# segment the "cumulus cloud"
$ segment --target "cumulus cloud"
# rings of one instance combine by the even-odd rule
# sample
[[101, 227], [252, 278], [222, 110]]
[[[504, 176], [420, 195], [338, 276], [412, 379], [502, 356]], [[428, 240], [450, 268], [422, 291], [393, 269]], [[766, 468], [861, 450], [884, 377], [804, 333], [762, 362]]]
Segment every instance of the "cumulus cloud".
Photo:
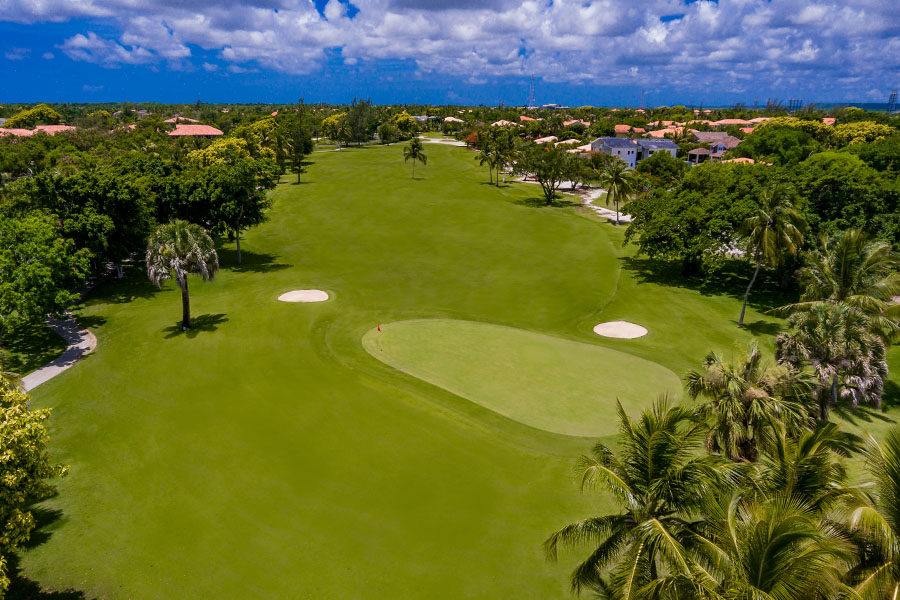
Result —
[[183, 68], [193, 60], [192, 46], [217, 53], [233, 74], [258, 68], [302, 75], [320, 69], [330, 51], [338, 49], [345, 64], [365, 68], [374, 60], [384, 59], [413, 65], [419, 73], [441, 73], [474, 83], [498, 78], [534, 75], [550, 82], [643, 86], [693, 89], [702, 94], [712, 87], [721, 92], [760, 89], [845, 93], [879, 85], [897, 86], [900, 70], [900, 11], [884, 0], [848, 0], [838, 3], [815, 0], [701, 0], [687, 4], [682, 0], [393, 0], [353, 0], [329, 0], [320, 14], [309, 0], [199, 0], [187, 4], [178, 0], [8, 0], [0, 3], [0, 20], [23, 22], [101, 17], [118, 23], [120, 34], [104, 39], [89, 31], [66, 39], [59, 48], [70, 58], [110, 66], [122, 64], [166, 64], [170, 68]]

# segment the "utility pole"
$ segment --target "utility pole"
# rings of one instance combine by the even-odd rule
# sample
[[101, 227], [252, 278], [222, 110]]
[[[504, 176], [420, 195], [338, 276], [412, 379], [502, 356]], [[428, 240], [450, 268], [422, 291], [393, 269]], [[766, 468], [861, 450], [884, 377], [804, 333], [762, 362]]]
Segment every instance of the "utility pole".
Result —
[[535, 103], [534, 96], [534, 78], [532, 73], [530, 80], [530, 85], [529, 102], [528, 106], [530, 107], [535, 106], [534, 101]]

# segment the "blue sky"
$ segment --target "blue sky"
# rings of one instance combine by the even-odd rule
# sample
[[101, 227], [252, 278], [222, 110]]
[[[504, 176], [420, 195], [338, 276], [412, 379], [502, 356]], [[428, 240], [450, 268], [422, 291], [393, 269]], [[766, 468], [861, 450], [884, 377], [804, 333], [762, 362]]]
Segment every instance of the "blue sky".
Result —
[[713, 105], [795, 98], [810, 102], [851, 101], [884, 102], [891, 90], [900, 87], [900, 13], [895, 0], [851, 0], [828, 2], [801, 0], [642, 1], [526, 0], [286, 0], [161, 0], [3, 0], [0, 4], [0, 102], [35, 101], [294, 102], [301, 96], [307, 101], [347, 102], [357, 95], [377, 102], [525, 104], [532, 75], [537, 103], [639, 105], [643, 89], [646, 105], [683, 103]]

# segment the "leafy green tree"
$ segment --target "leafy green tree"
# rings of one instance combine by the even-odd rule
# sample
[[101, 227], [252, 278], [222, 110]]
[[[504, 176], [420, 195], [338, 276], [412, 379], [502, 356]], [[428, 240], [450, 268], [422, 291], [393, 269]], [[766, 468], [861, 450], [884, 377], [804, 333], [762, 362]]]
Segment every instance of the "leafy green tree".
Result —
[[619, 512], [590, 518], [570, 524], [551, 535], [543, 544], [548, 557], [555, 560], [559, 546], [578, 547], [588, 545], [591, 553], [573, 572], [571, 581], [572, 591], [590, 590], [624, 600], [645, 597], [647, 591], [664, 574], [677, 575], [681, 581], [690, 580], [701, 570], [699, 564], [689, 557], [688, 547], [695, 538], [693, 522], [712, 490], [726, 488], [727, 468], [721, 458], [697, 455], [707, 428], [697, 411], [679, 406], [669, 406], [665, 399], [660, 399], [636, 421], [632, 421], [618, 404], [620, 426], [618, 454], [605, 444], [597, 444], [590, 456], [581, 457], [582, 489], [599, 484], [606, 488], [622, 508]]
[[753, 158], [758, 161], [772, 163], [781, 166], [797, 164], [821, 149], [821, 145], [817, 142], [813, 136], [803, 130], [792, 127], [774, 127], [770, 126], [757, 129], [740, 144], [729, 152], [729, 156]]
[[206, 196], [214, 211], [208, 222], [214, 231], [221, 231], [234, 235], [237, 243], [237, 264], [242, 262], [240, 239], [242, 231], [263, 222], [271, 202], [267, 192], [276, 186], [278, 179], [277, 163], [267, 158], [255, 159], [239, 147], [223, 147], [210, 154], [208, 147], [201, 155], [193, 153], [187, 157], [203, 165], [199, 177], [201, 182], [198, 192]]
[[86, 249], [76, 250], [74, 242], [61, 238], [51, 218], [38, 214], [33, 214], [18, 218], [8, 218], [0, 215], [0, 343], [5, 329], [12, 327], [43, 322], [48, 315], [61, 316], [77, 296], [70, 290], [83, 281], [89, 265], [89, 253]]
[[552, 204], [556, 196], [556, 192], [565, 176], [566, 163], [565, 154], [562, 150], [548, 145], [544, 146], [533, 144], [529, 144], [520, 151], [514, 167], [515, 171], [524, 175], [532, 175], [541, 186], [547, 206]]
[[817, 241], [822, 234], [831, 235], [851, 228], [865, 229], [895, 242], [900, 242], [900, 227], [897, 220], [897, 214], [900, 209], [900, 181], [889, 173], [880, 173], [867, 165], [855, 155], [847, 152], [820, 152], [801, 163], [790, 173], [790, 178], [802, 201], [795, 204], [810, 225], [811, 238]]
[[190, 304], [188, 284], [188, 275], [193, 274], [200, 276], [204, 282], [213, 279], [219, 267], [218, 258], [212, 239], [199, 225], [177, 220], [171, 223], [161, 226], [151, 235], [146, 252], [146, 261], [148, 276], [151, 282], [160, 287], [167, 280], [174, 278], [182, 293], [182, 329], [191, 328]]
[[60, 114], [45, 104], [41, 104], [29, 109], [24, 110], [9, 118], [3, 125], [3, 127], [10, 128], [32, 128], [37, 125], [42, 124], [58, 124], [62, 118]]
[[745, 237], [747, 250], [756, 264], [754, 271], [745, 293], [738, 323], [738, 327], [742, 327], [751, 290], [763, 265], [776, 266], [785, 254], [796, 255], [803, 242], [803, 234], [806, 224], [799, 212], [795, 209], [783, 187], [777, 186], [764, 191], [759, 201], [759, 206], [755, 215], [747, 218], [742, 225], [741, 232]]
[[418, 133], [419, 129], [419, 123], [414, 118], [404, 111], [404, 112], [397, 114], [391, 119], [391, 123], [396, 127], [403, 139], [410, 139]]
[[424, 167], [427, 163], [427, 157], [424, 151], [423, 144], [418, 138], [414, 138], [410, 142], [403, 150], [404, 162], [412, 160], [413, 164], [412, 173], [412, 178], [415, 178], [415, 166], [417, 161], [422, 163]]
[[28, 396], [15, 380], [4, 374], [0, 367], [0, 446], [2, 453], [0, 464], [0, 554], [0, 599], [5, 595], [10, 583], [7, 572], [7, 562], [9, 557], [28, 541], [35, 526], [35, 520], [28, 507], [30, 503], [48, 498], [56, 491], [48, 481], [67, 474], [67, 467], [52, 464], [47, 448], [49, 437], [45, 424], [51, 413], [50, 409], [30, 410]]
[[600, 173], [599, 178], [600, 185], [606, 189], [605, 203], [608, 207], [612, 202], [615, 206], [616, 216], [615, 224], [619, 224], [619, 215], [620, 203], [627, 202], [637, 189], [638, 183], [632, 172], [623, 161], [617, 159], [608, 161], [604, 170]]
[[681, 182], [689, 167], [684, 161], [672, 156], [669, 152], [660, 151], [655, 153], [638, 164], [635, 170], [638, 173], [647, 176], [654, 185], [661, 186], [668, 188], [678, 185]]
[[810, 365], [817, 379], [818, 418], [824, 422], [828, 419], [829, 406], [836, 404], [841, 397], [849, 399], [854, 406], [860, 402], [880, 406], [884, 385], [888, 372], [884, 342], [871, 331], [871, 324], [862, 312], [849, 304], [841, 303], [816, 303], [805, 310], [796, 312], [789, 317], [790, 331], [778, 335], [776, 339], [777, 356], [779, 361], [799, 369]]
[[374, 120], [374, 111], [370, 100], [360, 100], [354, 99], [347, 112], [345, 123], [347, 128], [346, 133], [346, 140], [360, 144], [368, 141], [375, 130], [377, 124]]
[[395, 142], [399, 138], [400, 132], [397, 126], [392, 123], [382, 123], [378, 128], [378, 135], [382, 144], [389, 144]]
[[812, 426], [803, 400], [814, 386], [804, 373], [789, 366], [766, 364], [755, 341], [746, 352], [742, 352], [731, 362], [724, 360], [718, 353], [710, 352], [705, 359], [702, 370], [690, 370], [685, 377], [687, 391], [691, 400], [704, 399], [701, 411], [711, 424], [706, 442], [707, 450], [737, 461], [757, 461], [761, 451], [774, 448], [778, 430], [783, 428], [795, 436]]
[[894, 135], [871, 142], [855, 144], [844, 149], [846, 151], [856, 155], [868, 165], [873, 168], [879, 171], [885, 171], [900, 172], [900, 135]]

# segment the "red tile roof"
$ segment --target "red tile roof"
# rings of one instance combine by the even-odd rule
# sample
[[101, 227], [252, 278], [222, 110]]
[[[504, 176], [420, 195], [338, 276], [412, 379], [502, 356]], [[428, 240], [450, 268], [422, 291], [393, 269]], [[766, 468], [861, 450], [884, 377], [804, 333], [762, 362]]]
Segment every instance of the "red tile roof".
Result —
[[223, 135], [223, 132], [213, 127], [207, 125], [185, 124], [177, 124], [174, 130], [167, 134], [171, 136], [218, 136]]
[[823, 124], [828, 125], [834, 125], [836, 121], [836, 118], [832, 118], [826, 117], [827, 118], [823, 118]]
[[169, 119], [164, 120], [164, 123], [199, 123], [199, 121], [194, 119], [184, 117], [176, 116], [178, 117], [173, 117]]
[[14, 128], [0, 128], [0, 136], [10, 135], [15, 136], [29, 136], [33, 135], [34, 131], [26, 129]]
[[632, 128], [631, 126], [623, 124], [619, 124], [614, 126], [615, 133], [627, 133], [631, 132]]
[[40, 132], [45, 133], [49, 135], [54, 135], [61, 132], [73, 131], [76, 129], [74, 126], [60, 125], [39, 125], [35, 127], [35, 133]]

